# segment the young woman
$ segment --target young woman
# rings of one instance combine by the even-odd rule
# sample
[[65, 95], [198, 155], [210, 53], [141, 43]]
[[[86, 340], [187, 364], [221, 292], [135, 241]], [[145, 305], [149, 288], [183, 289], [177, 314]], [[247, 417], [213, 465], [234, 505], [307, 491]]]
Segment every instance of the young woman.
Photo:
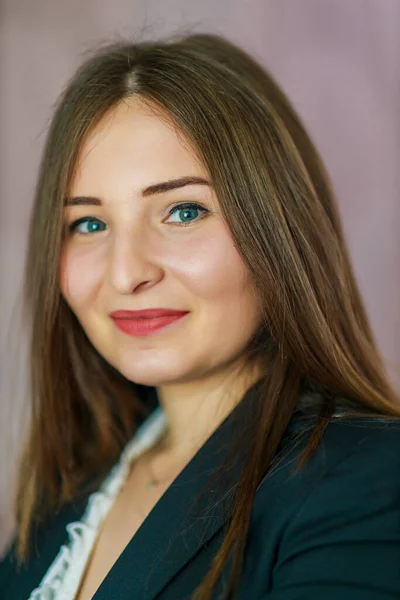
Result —
[[27, 314], [31, 317], [31, 377], [33, 408], [30, 433], [21, 461], [16, 509], [18, 527], [14, 541], [0, 568], [1, 598], [16, 600], [185, 600], [233, 599], [244, 600], [386, 600], [400, 597], [400, 408], [381, 361], [352, 270], [332, 189], [320, 158], [291, 105], [271, 76], [245, 52], [217, 35], [195, 34], [149, 43], [119, 43], [100, 48], [78, 70], [63, 93], [52, 121], [42, 161], [30, 229], [25, 292]]

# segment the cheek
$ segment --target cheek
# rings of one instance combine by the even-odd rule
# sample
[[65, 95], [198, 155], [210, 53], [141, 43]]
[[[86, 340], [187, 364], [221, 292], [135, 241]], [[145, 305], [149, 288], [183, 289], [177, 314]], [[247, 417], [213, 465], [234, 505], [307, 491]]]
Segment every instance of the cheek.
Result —
[[211, 302], [216, 306], [227, 308], [238, 303], [242, 304], [248, 301], [252, 302], [249, 283], [246, 269], [241, 257], [237, 251], [230, 235], [223, 228], [200, 242], [196, 240], [191, 248], [190, 244], [185, 247], [184, 260], [182, 262], [182, 253], [176, 257], [181, 275], [195, 298]]
[[63, 296], [74, 311], [78, 311], [90, 303], [96, 296], [102, 281], [102, 262], [99, 258], [97, 253], [82, 250], [71, 246], [67, 246], [62, 253], [60, 264], [60, 286]]

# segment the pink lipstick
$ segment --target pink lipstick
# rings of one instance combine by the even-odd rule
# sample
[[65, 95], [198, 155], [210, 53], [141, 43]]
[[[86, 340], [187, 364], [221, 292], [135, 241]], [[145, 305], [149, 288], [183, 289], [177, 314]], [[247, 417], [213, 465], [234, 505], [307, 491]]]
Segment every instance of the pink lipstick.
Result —
[[134, 311], [120, 310], [110, 313], [110, 317], [114, 320], [115, 325], [122, 331], [127, 334], [133, 336], [146, 336], [175, 322], [185, 316], [190, 311], [181, 311], [170, 309], [149, 309]]

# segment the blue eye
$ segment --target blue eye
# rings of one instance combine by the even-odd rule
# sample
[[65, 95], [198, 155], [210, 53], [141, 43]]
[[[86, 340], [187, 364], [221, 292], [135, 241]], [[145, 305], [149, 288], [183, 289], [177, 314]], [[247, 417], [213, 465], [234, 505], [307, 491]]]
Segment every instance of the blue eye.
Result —
[[[176, 213], [179, 217], [180, 221], [166, 221], [168, 222], [185, 226], [197, 221], [201, 219], [209, 210], [196, 203], [182, 203], [174, 207], [169, 211], [169, 215], [173, 215]], [[69, 231], [77, 235], [87, 235], [96, 233], [105, 229], [107, 225], [97, 218], [87, 216], [79, 219], [73, 222], [69, 225]]]
[[[75, 221], [68, 227], [71, 232], [76, 232], [80, 234], [86, 235], [87, 234], [95, 233], [100, 230], [99, 227], [106, 225], [98, 219], [93, 217], [84, 217]], [[78, 228], [81, 224], [88, 224], [89, 226], [87, 231], [77, 231]]]
[[209, 212], [208, 210], [196, 203], [184, 203], [175, 206], [170, 210], [169, 214], [171, 215], [177, 212], [182, 221], [174, 222], [184, 225], [188, 225], [195, 220], [199, 220], [199, 218], [196, 219], [196, 213], [199, 213], [201, 210], [200, 219], [205, 213]]

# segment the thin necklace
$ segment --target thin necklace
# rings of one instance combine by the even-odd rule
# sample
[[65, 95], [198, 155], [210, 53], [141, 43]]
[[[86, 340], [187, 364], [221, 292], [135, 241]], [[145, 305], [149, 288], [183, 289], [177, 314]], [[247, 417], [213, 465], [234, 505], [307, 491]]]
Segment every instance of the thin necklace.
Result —
[[150, 467], [150, 462], [147, 466], [147, 470], [148, 470], [151, 476], [151, 479], [147, 481], [146, 486], [147, 489], [149, 490], [159, 486], [161, 484], [173, 479], [175, 476], [170, 477], [166, 479], [162, 479], [162, 480], [155, 478], [152, 471]]
[[[150, 490], [153, 489], [161, 484], [171, 480], [176, 476], [174, 476], [162, 479], [161, 480], [155, 477], [150, 465], [150, 461], [147, 464], [147, 469], [151, 475], [151, 479], [146, 482], [146, 489]], [[153, 448], [153, 450], [163, 442], [166, 436], [167, 432], [168, 431], [165, 431], [163, 436], [159, 439]]]
[[[148, 462], [146, 467], [151, 476], [151, 477], [146, 483], [146, 489], [150, 490], [155, 488], [162, 484], [175, 479], [177, 473], [167, 478], [159, 479], [155, 477], [150, 465], [152, 463]], [[165, 432], [161, 439], [157, 442], [153, 449], [160, 445], [164, 441], [167, 432]], [[185, 461], [184, 467], [187, 463]]]

